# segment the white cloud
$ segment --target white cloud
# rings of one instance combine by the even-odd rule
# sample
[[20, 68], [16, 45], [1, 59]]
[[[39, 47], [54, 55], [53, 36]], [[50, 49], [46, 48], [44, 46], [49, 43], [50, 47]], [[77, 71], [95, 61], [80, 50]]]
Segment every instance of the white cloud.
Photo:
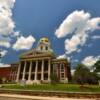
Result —
[[20, 32], [21, 31], [18, 31], [14, 32], [13, 36], [15, 37], [19, 37], [21, 35]]
[[71, 75], [74, 75], [75, 69], [71, 69]]
[[6, 8], [10, 8], [8, 9], [13, 8], [15, 1], [16, 0], [0, 0], [0, 4], [2, 7], [2, 5]]
[[100, 56], [95, 57], [93, 56], [89, 56], [85, 58], [84, 58], [82, 62], [83, 64], [90, 68], [92, 67], [90, 66], [93, 66], [100, 58]]
[[79, 44], [82, 45], [84, 44], [85, 38], [84, 39], [85, 35], [84, 36], [84, 37], [81, 36], [77, 34], [78, 35], [72, 35], [74, 36], [70, 39], [66, 39], [65, 42], [65, 49], [68, 51], [66, 53], [68, 54], [72, 52], [77, 50], [78, 52], [78, 46]]
[[61, 59], [66, 58], [66, 55], [64, 53], [63, 55], [59, 55], [57, 58], [57, 59]]
[[16, 0], [0, 0], [0, 35], [7, 35], [13, 32], [13, 30], [15, 26], [14, 21], [12, 19], [12, 9], [14, 5], [15, 1]]
[[26, 49], [26, 50], [30, 49], [35, 41], [35, 38], [30, 35], [31, 36], [25, 37], [22, 36], [18, 38], [16, 42], [13, 46], [13, 49], [17, 50], [21, 50]]
[[91, 38], [93, 39], [100, 39], [100, 36], [96, 36], [96, 35]]
[[[12, 10], [14, 6], [15, 0], [0, 0], [0, 48], [2, 46], [8, 48], [11, 46], [10, 41], [9, 35], [14, 32], [15, 24], [12, 18]], [[8, 51], [4, 50], [2, 50], [1, 53], [2, 57], [4, 57]], [[1, 62], [0, 66], [9, 66], [7, 65], [6, 65], [2, 63]]]
[[8, 48], [11, 46], [10, 42], [8, 40], [2, 39], [4, 40], [0, 40], [0, 46], [2, 46]]
[[11, 46], [10, 41], [12, 40], [8, 37], [0, 36], [0, 46], [2, 46], [8, 48]]
[[95, 18], [91, 18], [91, 14], [87, 12], [84, 12], [83, 10], [81, 11], [75, 11], [73, 12], [69, 15], [67, 17], [62, 23], [56, 31], [55, 34], [58, 38], [61, 38], [67, 36], [68, 34], [72, 34], [72, 37], [70, 39], [66, 39], [65, 41], [65, 45], [66, 53], [69, 54], [73, 52], [78, 50], [79, 48], [77, 47], [82, 46], [85, 44], [88, 37], [88, 33], [89, 33], [97, 29], [100, 29], [99, 25], [98, 25], [100, 22], [100, 17]]
[[88, 30], [94, 31], [96, 29], [100, 29], [100, 25], [99, 27], [100, 21], [100, 17], [95, 17], [97, 18], [92, 18], [88, 20]]
[[79, 35], [81, 34], [75, 34], [77, 35], [73, 35], [71, 39], [66, 39], [65, 42], [65, 46], [66, 54], [69, 54], [75, 51], [79, 52], [80, 50], [79, 46], [83, 46], [85, 43], [88, 36], [86, 34], [82, 35], [83, 34]]
[[6, 55], [8, 51], [7, 50], [3, 50], [0, 52], [2, 57]]
[[0, 67], [10, 67], [10, 65], [2, 63], [0, 63]]
[[71, 58], [72, 57], [70, 57], [65, 54], [61, 55], [60, 55], [56, 58], [59, 59], [64, 59], [64, 58], [68, 60], [69, 62]]
[[88, 13], [83, 12], [85, 11], [75, 11], [73, 12], [69, 15], [67, 17], [62, 23], [58, 29], [57, 29], [55, 33], [58, 38], [64, 37], [68, 34], [72, 34], [75, 30], [75, 33], [79, 33], [80, 35], [80, 32], [84, 30], [87, 24], [88, 19], [90, 18], [90, 14]]

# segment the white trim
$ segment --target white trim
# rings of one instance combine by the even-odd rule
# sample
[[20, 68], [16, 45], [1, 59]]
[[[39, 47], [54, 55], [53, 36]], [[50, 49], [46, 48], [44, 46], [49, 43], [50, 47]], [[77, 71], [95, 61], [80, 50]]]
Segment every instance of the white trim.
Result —
[[[60, 80], [65, 80], [65, 68], [64, 63], [61, 63], [60, 66]], [[62, 67], [63, 64], [63, 72], [61, 68]], [[64, 77], [62, 77], [62, 74], [64, 74]]]

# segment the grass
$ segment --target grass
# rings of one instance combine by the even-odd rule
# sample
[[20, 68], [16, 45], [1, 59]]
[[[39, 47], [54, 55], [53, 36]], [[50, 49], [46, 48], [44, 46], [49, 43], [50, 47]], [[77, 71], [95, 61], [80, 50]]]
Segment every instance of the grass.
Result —
[[53, 91], [57, 91], [72, 92], [100, 92], [100, 86], [98, 85], [84, 85], [84, 87], [80, 87], [80, 85], [72, 84], [54, 84], [56, 85], [48, 84], [40, 84], [36, 85], [38, 84], [28, 85], [22, 86], [17, 84], [9, 85], [5, 84], [7, 85], [3, 85], [5, 86], [1, 88], [8, 89], [14, 89], [29, 90], [39, 90], [43, 91], [41, 90]]

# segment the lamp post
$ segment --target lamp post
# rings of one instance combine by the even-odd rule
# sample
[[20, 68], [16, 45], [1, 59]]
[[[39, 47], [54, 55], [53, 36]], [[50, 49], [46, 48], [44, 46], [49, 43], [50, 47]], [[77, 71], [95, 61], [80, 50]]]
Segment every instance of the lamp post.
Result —
[[2, 50], [0, 48], [0, 62], [1, 64], [2, 54], [2, 52], [1, 54]]

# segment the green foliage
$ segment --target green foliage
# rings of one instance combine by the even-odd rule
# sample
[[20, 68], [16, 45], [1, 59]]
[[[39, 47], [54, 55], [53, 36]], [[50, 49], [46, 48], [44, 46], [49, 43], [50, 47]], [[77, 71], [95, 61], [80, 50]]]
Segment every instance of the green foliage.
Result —
[[100, 60], [99, 60], [94, 64], [93, 68], [95, 73], [96, 72], [100, 72]]
[[76, 83], [81, 84], [87, 84], [85, 83], [92, 84], [98, 84], [98, 78], [96, 74], [92, 72], [90, 72], [90, 71], [86, 66], [82, 64], [78, 64], [76, 68], [76, 70], [74, 74], [73, 79]]
[[78, 64], [75, 71], [73, 78], [76, 83], [83, 84], [85, 83], [87, 75], [88, 75], [89, 70], [82, 64]]
[[2, 77], [2, 82], [5, 83], [7, 82], [7, 79], [4, 77]]
[[60, 82], [59, 81], [59, 80], [56, 74], [52, 74], [50, 77], [52, 85], [53, 84]]
[[0, 77], [0, 85], [2, 83], [6, 83], [7, 81], [8, 80], [4, 77]]

